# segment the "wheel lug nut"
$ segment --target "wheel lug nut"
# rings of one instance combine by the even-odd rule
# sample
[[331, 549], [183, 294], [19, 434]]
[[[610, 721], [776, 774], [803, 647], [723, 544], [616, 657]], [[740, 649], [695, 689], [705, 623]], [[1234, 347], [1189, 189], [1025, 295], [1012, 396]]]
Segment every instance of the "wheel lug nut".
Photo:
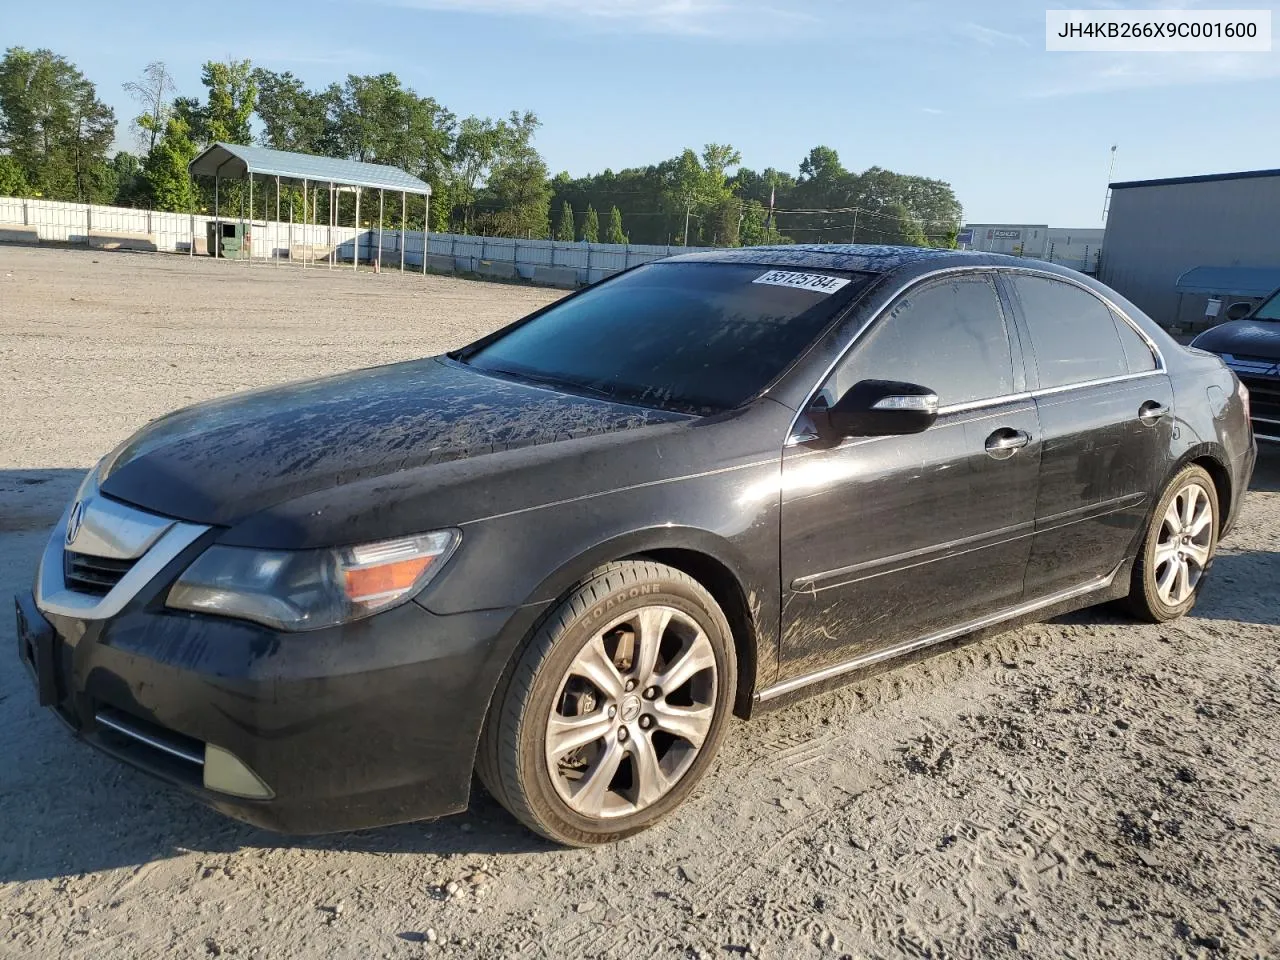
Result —
[[626, 692], [630, 692], [634, 690], [636, 686], [635, 680], [628, 679], [625, 683], [624, 688]]
[[616, 716], [617, 712], [617, 706], [610, 706], [608, 709], [608, 716], [611, 720]]
[[652, 718], [646, 715], [641, 717], [639, 721], [640, 726], [644, 729], [649, 729], [653, 724]]
[[628, 738], [628, 733], [626, 727], [621, 727], [618, 732], [618, 740], [621, 742], [625, 742]]
[[659, 696], [659, 689], [655, 686], [651, 686], [645, 690], [643, 695], [646, 699], [653, 700]]

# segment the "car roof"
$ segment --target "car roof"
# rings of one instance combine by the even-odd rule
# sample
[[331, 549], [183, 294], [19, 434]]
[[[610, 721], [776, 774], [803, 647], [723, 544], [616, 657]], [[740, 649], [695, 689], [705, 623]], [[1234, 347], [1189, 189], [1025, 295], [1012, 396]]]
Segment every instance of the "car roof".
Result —
[[665, 258], [661, 262], [746, 263], [770, 266], [844, 270], [874, 273], [887, 273], [916, 264], [927, 263], [934, 269], [949, 265], [960, 266], [1041, 266], [1052, 269], [1052, 265], [1013, 256], [979, 252], [905, 246], [849, 244], [795, 244], [785, 245], [701, 250]]

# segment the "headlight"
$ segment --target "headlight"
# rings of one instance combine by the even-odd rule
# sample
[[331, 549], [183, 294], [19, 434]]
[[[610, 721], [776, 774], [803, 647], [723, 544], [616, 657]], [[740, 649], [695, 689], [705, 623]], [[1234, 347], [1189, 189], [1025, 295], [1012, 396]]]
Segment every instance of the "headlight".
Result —
[[408, 600], [432, 579], [459, 543], [459, 532], [448, 530], [351, 547], [301, 551], [263, 550], [213, 545], [197, 558], [169, 590], [168, 607], [245, 619], [288, 631], [318, 629], [363, 618]]

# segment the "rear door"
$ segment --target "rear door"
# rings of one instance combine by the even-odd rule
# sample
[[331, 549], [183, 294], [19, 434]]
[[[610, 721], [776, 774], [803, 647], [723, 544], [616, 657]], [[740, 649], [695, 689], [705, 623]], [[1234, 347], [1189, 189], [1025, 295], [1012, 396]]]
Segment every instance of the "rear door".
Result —
[[1035, 515], [1035, 535], [1027, 573], [1026, 594], [1032, 600], [1074, 588], [1110, 574], [1119, 564], [1145, 521], [1153, 493], [1158, 487], [1174, 427], [1172, 387], [1152, 344], [1093, 291], [1061, 277], [1011, 270], [1001, 275], [1018, 312], [1042, 437], [1040, 480]]
[[854, 383], [867, 379], [901, 380], [924, 385], [938, 393], [942, 406], [936, 423], [922, 434], [846, 439], [831, 447], [815, 437], [796, 439], [783, 453], [782, 560], [784, 598], [782, 668], [784, 678], [808, 674], [912, 641], [1020, 601], [1031, 540], [1039, 460], [1039, 431], [1034, 402], [1025, 390], [1020, 350], [991, 276], [974, 270], [920, 283], [893, 302], [824, 383], [815, 402], [831, 405]]

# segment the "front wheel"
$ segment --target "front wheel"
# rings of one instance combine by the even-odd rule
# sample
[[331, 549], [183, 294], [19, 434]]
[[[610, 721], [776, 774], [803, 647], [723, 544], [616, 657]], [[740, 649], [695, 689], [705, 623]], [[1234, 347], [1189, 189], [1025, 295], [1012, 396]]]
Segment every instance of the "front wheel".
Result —
[[723, 735], [736, 688], [736, 662], [730, 629], [720, 607], [702, 586], [679, 570], [649, 561], [626, 561], [601, 568], [558, 605], [507, 670], [496, 692], [480, 743], [477, 772], [491, 794], [529, 828], [559, 843], [582, 846], [613, 841], [645, 829], [672, 811], [691, 792], [712, 761]]
[[1220, 521], [1218, 496], [1212, 479], [1202, 467], [1192, 465], [1183, 469], [1171, 482], [1157, 505], [1132, 574], [1131, 590], [1126, 605], [1138, 617], [1154, 622], [1164, 622], [1184, 615], [1194, 604], [1216, 549]]

